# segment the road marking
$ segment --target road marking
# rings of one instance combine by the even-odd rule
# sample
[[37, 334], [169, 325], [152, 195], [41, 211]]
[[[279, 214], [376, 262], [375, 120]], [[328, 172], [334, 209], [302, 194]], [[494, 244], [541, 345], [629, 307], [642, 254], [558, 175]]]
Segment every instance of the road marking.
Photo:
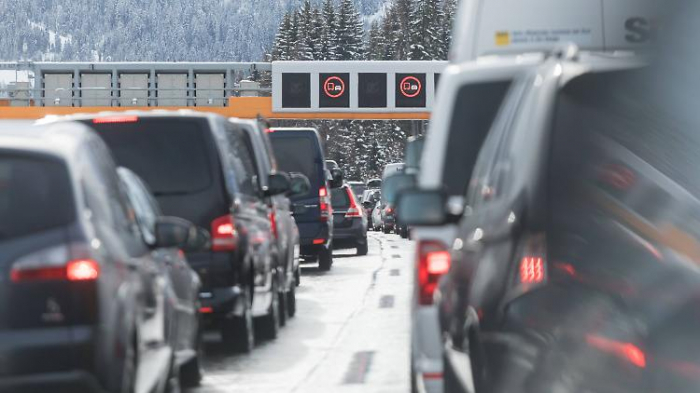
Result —
[[394, 304], [395, 297], [392, 295], [385, 295], [380, 298], [379, 307], [382, 308], [393, 308]]
[[366, 376], [369, 370], [375, 351], [361, 351], [355, 353], [346, 373], [342, 384], [361, 384], [365, 383]]

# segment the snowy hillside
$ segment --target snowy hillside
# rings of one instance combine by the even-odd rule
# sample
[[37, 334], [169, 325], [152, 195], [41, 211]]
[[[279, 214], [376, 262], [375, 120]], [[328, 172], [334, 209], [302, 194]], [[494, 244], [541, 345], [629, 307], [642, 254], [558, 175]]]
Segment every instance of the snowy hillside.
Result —
[[[36, 60], [129, 61], [259, 61], [269, 51], [282, 17], [287, 11], [300, 8], [304, 0], [127, 0], [15, 0], [0, 2], [0, 60], [12, 61], [22, 58]], [[385, 0], [356, 0], [355, 4], [363, 17], [370, 19], [380, 11]]]

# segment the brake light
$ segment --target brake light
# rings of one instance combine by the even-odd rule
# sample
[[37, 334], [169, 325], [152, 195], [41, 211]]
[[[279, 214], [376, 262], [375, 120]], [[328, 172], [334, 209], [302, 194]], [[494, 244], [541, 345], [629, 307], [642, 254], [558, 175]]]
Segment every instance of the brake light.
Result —
[[212, 241], [212, 251], [232, 251], [236, 249], [238, 240], [238, 233], [231, 215], [226, 215], [214, 220], [211, 225], [212, 227], [211, 233]]
[[545, 283], [547, 279], [546, 243], [544, 234], [535, 234], [524, 237], [523, 246], [517, 257], [518, 263], [518, 269], [516, 283], [517, 290], [522, 292], [530, 290], [533, 287]]
[[346, 190], [347, 195], [350, 201], [350, 206], [345, 216], [347, 218], [363, 217], [362, 209], [360, 209], [358, 205], [354, 195], [350, 189], [349, 186]]
[[96, 280], [99, 276], [99, 264], [93, 260], [86, 259], [84, 260], [73, 260], [62, 266], [54, 266], [27, 268], [15, 268], [11, 270], [11, 280], [14, 282], [39, 281], [64, 280], [73, 281], [91, 281]]
[[418, 245], [417, 255], [418, 257], [418, 277], [419, 303], [422, 305], [429, 305], [433, 304], [433, 295], [440, 277], [448, 272], [451, 264], [451, 256], [446, 246], [442, 242], [436, 241], [421, 241]]
[[269, 214], [269, 218], [271, 225], [271, 231], [274, 238], [278, 238], [278, 228], [276, 218], [276, 213], [272, 210]]
[[392, 214], [394, 211], [395, 210], [391, 207], [386, 207], [385, 209], [385, 213], [388, 214]]
[[328, 190], [325, 186], [321, 186], [319, 190], [320, 206], [320, 212], [321, 218], [320, 216], [321, 221], [328, 221], [332, 215], [331, 205]]
[[213, 308], [211, 307], [200, 307], [199, 312], [203, 314], [208, 314], [213, 313]]
[[114, 116], [101, 117], [93, 119], [93, 124], [105, 124], [134, 123], [139, 120], [138, 116], [122, 115]]
[[66, 269], [67, 279], [70, 281], [85, 281], [96, 280], [99, 276], [99, 265], [95, 261], [91, 260], [77, 260], [68, 262]]
[[520, 266], [520, 282], [524, 284], [535, 284], [543, 282], [545, 276], [544, 261], [542, 257], [525, 256], [521, 259]]
[[586, 338], [586, 342], [593, 347], [599, 350], [616, 356], [623, 360], [624, 360], [639, 368], [646, 368], [646, 354], [640, 348], [633, 344], [629, 343], [621, 342], [595, 335], [588, 335]]

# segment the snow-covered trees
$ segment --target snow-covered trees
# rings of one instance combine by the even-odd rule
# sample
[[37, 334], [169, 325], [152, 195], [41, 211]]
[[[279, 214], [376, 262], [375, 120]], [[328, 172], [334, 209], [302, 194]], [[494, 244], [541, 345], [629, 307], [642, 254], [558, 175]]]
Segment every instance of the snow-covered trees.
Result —
[[[361, 19], [353, 0], [325, 0], [317, 8], [307, 1], [299, 11], [293, 11], [283, 19], [273, 47], [272, 58], [278, 60], [440, 60], [446, 59], [451, 37], [451, 27], [457, 0], [391, 0], [382, 18], [376, 18], [369, 23]], [[348, 179], [364, 179], [379, 176], [385, 164], [401, 161], [406, 138], [416, 128], [421, 128], [424, 124], [407, 121], [331, 121], [301, 122], [281, 121], [280, 126], [310, 125], [318, 129], [324, 139], [327, 158], [336, 160], [344, 171]], [[289, 44], [298, 48], [290, 58], [284, 50]], [[286, 23], [287, 18], [293, 21], [295, 14], [300, 23]]]

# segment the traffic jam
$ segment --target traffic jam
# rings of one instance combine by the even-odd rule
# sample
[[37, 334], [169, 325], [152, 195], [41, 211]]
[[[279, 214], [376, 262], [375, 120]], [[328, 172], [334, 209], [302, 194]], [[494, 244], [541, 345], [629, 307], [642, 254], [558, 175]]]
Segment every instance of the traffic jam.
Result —
[[[380, 177], [348, 178], [337, 161], [328, 159], [325, 136], [311, 126], [277, 126], [275, 120], [232, 118], [203, 110], [144, 110], [67, 112], [29, 121], [0, 119], [0, 392], [114, 393], [335, 392], [555, 393], [700, 392], [700, 101], [697, 83], [700, 4], [694, 1], [588, 0], [461, 0], [448, 65], [417, 73], [404, 67], [379, 78], [372, 65], [333, 64], [313, 74], [303, 62], [284, 64], [273, 77], [273, 107], [282, 112], [362, 111], [383, 106], [401, 113], [417, 107], [432, 107], [426, 132], [406, 138], [402, 161], [384, 166]], [[368, 96], [357, 95], [357, 85], [367, 87]]]

